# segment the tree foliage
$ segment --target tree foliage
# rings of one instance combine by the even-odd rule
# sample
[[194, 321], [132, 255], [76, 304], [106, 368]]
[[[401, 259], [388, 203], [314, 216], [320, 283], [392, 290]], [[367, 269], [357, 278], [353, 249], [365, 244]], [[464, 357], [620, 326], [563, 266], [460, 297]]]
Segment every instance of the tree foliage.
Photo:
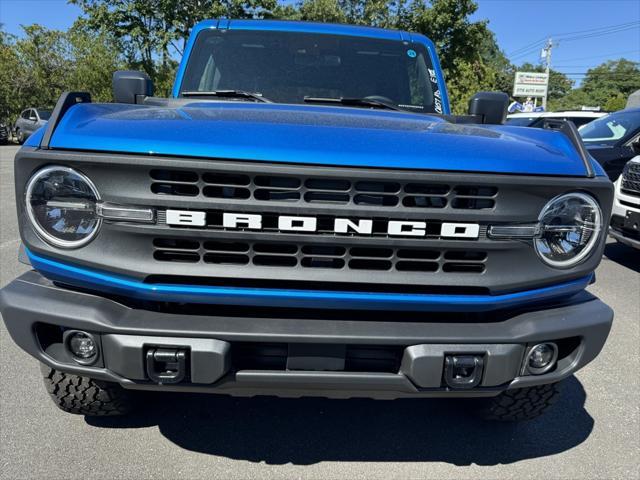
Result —
[[187, 40], [193, 26], [202, 19], [226, 17], [227, 18], [263, 18], [270, 15], [277, 5], [277, 0], [69, 0], [74, 4], [80, 6], [84, 13], [83, 21], [90, 28], [98, 32], [105, 32], [117, 41], [130, 67], [142, 69], [153, 78], [160, 94], [168, 94], [177, 63], [173, 57], [182, 55]]
[[614, 111], [624, 108], [629, 95], [640, 88], [640, 66], [637, 62], [633, 62], [625, 59], [607, 61], [596, 67], [588, 70], [580, 87], [570, 91], [554, 103], [554, 107], [560, 109], [578, 109], [582, 106], [599, 106], [608, 111]]
[[21, 110], [30, 106], [50, 108], [64, 90], [89, 90], [97, 101], [107, 101], [111, 99], [111, 77], [113, 72], [124, 65], [115, 43], [103, 33], [96, 33], [88, 30], [80, 24], [76, 24], [66, 32], [47, 29], [39, 25], [24, 26], [24, 38], [17, 38], [0, 31], [0, 115], [14, 119]]

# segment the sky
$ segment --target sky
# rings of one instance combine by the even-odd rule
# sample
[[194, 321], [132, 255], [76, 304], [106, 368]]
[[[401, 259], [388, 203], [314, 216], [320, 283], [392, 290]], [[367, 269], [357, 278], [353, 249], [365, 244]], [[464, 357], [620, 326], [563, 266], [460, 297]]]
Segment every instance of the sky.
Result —
[[[579, 83], [588, 69], [610, 59], [617, 59], [621, 57], [640, 62], [640, 24], [631, 25], [631, 22], [640, 22], [640, 1], [636, 0], [478, 0], [479, 8], [473, 19], [478, 20], [487, 19], [491, 30], [495, 32], [500, 47], [517, 66], [525, 62], [536, 64], [539, 60], [543, 39], [550, 37], [554, 40], [551, 62], [552, 67], [568, 75]], [[21, 35], [20, 25], [38, 23], [50, 29], [67, 29], [82, 12], [77, 6], [67, 4], [67, 0], [0, 0], [0, 22], [9, 33]]]

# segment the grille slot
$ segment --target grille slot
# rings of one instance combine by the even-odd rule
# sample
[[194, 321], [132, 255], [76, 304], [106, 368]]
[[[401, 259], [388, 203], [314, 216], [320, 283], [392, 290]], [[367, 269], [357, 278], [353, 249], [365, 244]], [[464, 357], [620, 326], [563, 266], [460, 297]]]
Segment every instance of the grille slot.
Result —
[[205, 253], [203, 257], [205, 263], [219, 264], [238, 265], [245, 265], [249, 263], [249, 256], [247, 255], [236, 254], [226, 253]]
[[151, 186], [151, 191], [155, 194], [161, 195], [184, 196], [197, 196], [199, 192], [198, 186], [185, 184], [163, 183], [153, 183]]
[[427, 272], [434, 272], [438, 270], [438, 262], [412, 261], [398, 261], [396, 264], [396, 269], [399, 271]]
[[[202, 178], [203, 182], [208, 184], [223, 185], [229, 185], [246, 186], [250, 184], [250, 177], [247, 175], [239, 174], [235, 174], [212, 172], [207, 172], [202, 174]], [[197, 181], [197, 173], [196, 177], [195, 181]]]
[[300, 192], [294, 190], [278, 189], [258, 189], [254, 191], [254, 195], [255, 199], [265, 201], [298, 201], [300, 198]]
[[159, 261], [168, 262], [175, 262], [196, 263], [200, 261], [200, 256], [198, 252], [176, 251], [166, 250], [154, 251], [154, 259]]
[[305, 201], [308, 203], [330, 203], [347, 204], [350, 198], [348, 194], [344, 193], [332, 192], [326, 192], [307, 192], [304, 197]]
[[153, 240], [154, 252], [154, 259], [161, 262], [171, 262], [202, 263], [224, 265], [253, 265], [267, 267], [322, 269], [344, 269], [378, 271], [386, 271], [395, 270], [401, 272], [430, 273], [440, 271], [451, 273], [471, 273], [476, 274], [484, 272], [487, 252], [475, 250], [450, 250], [442, 251], [434, 249], [370, 247], [354, 247], [348, 248], [338, 245], [312, 244], [301, 244], [282, 242], [260, 242], [252, 244], [244, 242], [228, 242], [212, 240], [201, 241], [166, 238], [157, 238]]
[[204, 249], [209, 251], [230, 252], [239, 252], [243, 253], [249, 251], [249, 244], [240, 242], [227, 242], [209, 241], [205, 241], [204, 244]]
[[353, 181], [345, 179], [316, 177], [233, 173], [211, 171], [173, 170], [154, 169], [150, 171], [151, 190], [154, 194], [176, 196], [202, 196], [207, 198], [224, 199], [239, 201], [245, 200], [250, 201], [316, 204], [351, 205], [365, 207], [402, 207], [412, 209], [457, 209], [476, 210], [491, 209], [495, 207], [499, 189], [493, 186], [475, 185], [462, 185], [452, 186], [448, 184], [432, 183], [418, 183], [407, 178], [407, 182], [363, 180]]
[[297, 258], [292, 256], [274, 255], [255, 255], [253, 258], [253, 262], [255, 265], [262, 266], [285, 267], [295, 267], [297, 264]]
[[155, 169], [150, 171], [150, 176], [153, 181], [151, 185], [151, 191], [155, 194], [161, 195], [182, 196], [197, 196], [200, 192], [199, 188], [197, 184], [199, 177], [198, 172], [183, 170]]
[[202, 191], [205, 197], [213, 198], [236, 199], [246, 199], [250, 198], [251, 193], [249, 189], [230, 186], [205, 186]]
[[154, 259], [158, 261], [169, 262], [196, 263], [200, 261], [200, 255], [199, 250], [200, 242], [186, 239], [178, 239], [156, 238], [153, 242], [155, 249], [153, 253]]
[[312, 178], [305, 181], [305, 186], [310, 190], [315, 190], [332, 191], [343, 192], [348, 191], [351, 187], [351, 182], [347, 180], [333, 179]]
[[198, 181], [198, 174], [192, 171], [174, 170], [151, 170], [150, 174], [151, 178], [155, 180], [159, 180], [171, 182], [194, 183]]
[[469, 210], [490, 209], [495, 206], [495, 202], [493, 199], [479, 198], [455, 198], [452, 202], [452, 207], [455, 209], [465, 209]]

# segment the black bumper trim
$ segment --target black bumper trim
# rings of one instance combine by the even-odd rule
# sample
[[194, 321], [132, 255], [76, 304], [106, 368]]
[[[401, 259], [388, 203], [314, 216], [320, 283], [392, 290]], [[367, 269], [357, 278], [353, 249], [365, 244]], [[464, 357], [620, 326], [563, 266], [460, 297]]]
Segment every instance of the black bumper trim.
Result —
[[[42, 362], [61, 370], [120, 383], [129, 388], [150, 389], [161, 387], [124, 378], [107, 369], [59, 363], [42, 351], [35, 333], [35, 326], [40, 322], [104, 334], [137, 335], [199, 339], [206, 338], [232, 343], [238, 341], [267, 342], [401, 345], [405, 346], [427, 344], [526, 344], [541, 341], [575, 337], [580, 338], [580, 346], [573, 357], [554, 372], [540, 376], [520, 376], [501, 388], [513, 388], [557, 381], [568, 376], [595, 358], [602, 348], [611, 327], [613, 312], [608, 306], [586, 292], [580, 295], [579, 302], [564, 306], [517, 314], [505, 321], [493, 323], [452, 323], [387, 321], [321, 320], [282, 318], [261, 318], [173, 314], [134, 309], [100, 296], [68, 290], [54, 285], [32, 270], [0, 290], [0, 310], [10, 335], [19, 346]], [[330, 390], [340, 395], [390, 397], [419, 395], [426, 396], [440, 396], [444, 392], [418, 389], [405, 375], [385, 374], [354, 374], [350, 376], [345, 372], [319, 372], [314, 374], [317, 381], [311, 391], [327, 397]], [[309, 382], [289, 382], [288, 372], [274, 372], [262, 371], [258, 374], [241, 371], [231, 373], [213, 385], [173, 385], [171, 390], [208, 391], [213, 393], [260, 394], [281, 390], [296, 391]], [[362, 384], [354, 392], [348, 393], [354, 386], [343, 380], [357, 377]], [[468, 395], [496, 394], [495, 390], [478, 390]]]

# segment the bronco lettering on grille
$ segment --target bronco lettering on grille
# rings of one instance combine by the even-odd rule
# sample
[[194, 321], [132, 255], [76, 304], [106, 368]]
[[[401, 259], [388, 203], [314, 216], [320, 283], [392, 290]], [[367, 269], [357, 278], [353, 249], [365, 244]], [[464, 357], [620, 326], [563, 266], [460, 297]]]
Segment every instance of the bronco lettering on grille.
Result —
[[[263, 229], [262, 215], [241, 213], [224, 212], [222, 216], [222, 227], [229, 229], [240, 229], [259, 230]], [[312, 216], [299, 216], [283, 215], [278, 217], [277, 227], [279, 231], [288, 232], [317, 232], [317, 218]], [[386, 233], [391, 236], [427, 236], [427, 223], [423, 221], [409, 221], [389, 220], [387, 224]], [[363, 235], [373, 235], [373, 219], [362, 219], [334, 218], [333, 233], [353, 233]], [[455, 223], [443, 222], [440, 228], [440, 236], [444, 238], [462, 238], [475, 239], [479, 237], [480, 227], [478, 223]], [[204, 226], [205, 212], [193, 211], [167, 210], [166, 223], [171, 226]]]

